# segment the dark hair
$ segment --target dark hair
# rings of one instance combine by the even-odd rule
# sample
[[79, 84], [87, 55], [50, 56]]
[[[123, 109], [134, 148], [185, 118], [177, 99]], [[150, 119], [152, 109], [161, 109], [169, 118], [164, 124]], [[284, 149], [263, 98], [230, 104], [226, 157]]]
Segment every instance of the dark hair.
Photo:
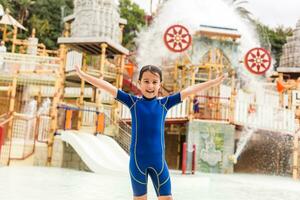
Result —
[[153, 74], [157, 73], [158, 75], [159, 73], [160, 81], [162, 81], [162, 72], [160, 68], [156, 66], [152, 65], [146, 65], [145, 67], [144, 65], [140, 71], [138, 80], [141, 80], [144, 72], [149, 71]]

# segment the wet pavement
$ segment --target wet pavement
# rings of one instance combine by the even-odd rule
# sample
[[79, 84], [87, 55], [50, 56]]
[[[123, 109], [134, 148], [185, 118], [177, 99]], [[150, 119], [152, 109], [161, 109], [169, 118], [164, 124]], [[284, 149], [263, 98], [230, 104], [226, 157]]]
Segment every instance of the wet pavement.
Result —
[[[112, 173], [98, 174], [58, 168], [34, 167], [0, 167], [0, 199], [3, 200], [132, 200], [132, 195], [128, 173]], [[181, 175], [179, 171], [171, 171], [171, 175], [173, 194], [174, 200], [270, 200], [300, 200], [300, 181], [295, 181], [290, 177], [284, 177], [257, 175], [235, 174], [228, 175], [218, 174], [208, 174], [198, 173], [195, 175]], [[152, 200], [156, 199], [154, 190], [150, 181], [148, 185], [148, 199]]]

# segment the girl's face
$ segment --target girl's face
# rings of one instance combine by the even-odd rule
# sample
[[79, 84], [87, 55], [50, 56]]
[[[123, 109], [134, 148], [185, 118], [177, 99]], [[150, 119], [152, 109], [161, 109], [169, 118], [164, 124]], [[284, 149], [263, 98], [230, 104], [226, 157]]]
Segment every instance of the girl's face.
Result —
[[141, 91], [143, 95], [147, 98], [151, 98], [156, 97], [158, 96], [158, 92], [160, 88], [161, 84], [160, 77], [158, 73], [152, 73], [149, 71], [145, 71], [142, 76], [141, 80], [138, 81], [140, 88]]

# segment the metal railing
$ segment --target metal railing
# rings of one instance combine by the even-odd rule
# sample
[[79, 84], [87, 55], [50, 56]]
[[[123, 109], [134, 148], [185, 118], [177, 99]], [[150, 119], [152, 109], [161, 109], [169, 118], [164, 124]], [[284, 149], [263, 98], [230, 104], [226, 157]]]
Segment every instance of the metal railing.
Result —
[[194, 113], [193, 114], [195, 119], [211, 120], [224, 121], [229, 121], [230, 117], [230, 98], [228, 97], [210, 96], [200, 95], [195, 97], [194, 102], [193, 109]]
[[0, 116], [0, 166], [3, 165], [7, 165], [9, 164], [10, 146], [10, 141], [8, 137], [8, 126], [10, 122], [11, 122], [13, 118], [6, 114], [4, 114]]
[[11, 53], [0, 53], [0, 57], [2, 66], [0, 66], [0, 68], [4, 71], [11, 72], [15, 70], [24, 70], [22, 69], [29, 70], [58, 70], [60, 65], [60, 60], [58, 57], [38, 56], [25, 54]]
[[[58, 106], [58, 109], [60, 109], [65, 112], [64, 113], [64, 119], [63, 128], [66, 129], [73, 129], [74, 127], [73, 122], [79, 118], [73, 120], [73, 114], [67, 114], [67, 112], [75, 112], [79, 111], [83, 112], [82, 114], [83, 118], [82, 121], [82, 125], [89, 126], [96, 126], [96, 133], [105, 133], [104, 128], [108, 128], [108, 125], [116, 126], [115, 127], [119, 130], [115, 133], [113, 137], [124, 150], [128, 153], [129, 153], [130, 144], [131, 140], [131, 127], [125, 122], [121, 120], [117, 122], [110, 117], [110, 114], [106, 113], [104, 109], [103, 112], [101, 112], [97, 111], [95, 105], [89, 104], [89, 106], [85, 104], [84, 108], [80, 108], [75, 106], [70, 106], [62, 105]], [[105, 119], [96, 116], [103, 115]], [[102, 122], [102, 125], [98, 124]]]
[[51, 117], [48, 115], [41, 115], [37, 117], [37, 126], [36, 128], [38, 132], [36, 140], [41, 143], [48, 143], [48, 139], [50, 131], [50, 126], [49, 126], [51, 122]]
[[273, 107], [272, 105], [260, 104], [254, 104], [247, 102], [237, 101], [235, 105], [235, 110], [234, 123], [242, 125], [246, 125], [254, 128], [268, 130], [278, 132], [283, 132], [293, 134], [295, 131], [295, 114], [294, 110], [286, 109], [285, 108]]
[[[236, 99], [235, 102], [229, 102], [231, 101], [230, 97], [208, 96], [200, 95], [196, 96], [197, 100], [197, 106], [194, 101], [192, 116], [193, 115], [193, 119], [221, 121], [230, 122], [237, 125], [250, 126], [259, 129], [272, 131], [289, 133], [293, 133], [295, 129], [295, 111], [291, 109], [287, 109], [279, 107], [279, 105], [273, 104], [269, 105], [265, 101], [264, 104], [254, 103], [250, 100], [241, 98]], [[183, 103], [177, 105], [170, 109], [167, 115], [167, 119], [175, 120], [181, 118], [187, 119], [189, 111], [188, 110], [188, 101], [184, 101]], [[122, 120], [131, 120], [131, 115], [130, 110], [126, 106], [122, 105], [120, 114]]]
[[[48, 136], [50, 129], [49, 125], [51, 118], [47, 115], [35, 116], [23, 114], [15, 113], [12, 115], [5, 114], [0, 116], [0, 165], [9, 165], [11, 160], [24, 160], [34, 154], [35, 150], [36, 142], [48, 143]], [[11, 129], [8, 127], [11, 126]]]
[[37, 134], [36, 123], [36, 116], [32, 116], [23, 114], [14, 113], [13, 115], [12, 132], [10, 140], [10, 153], [9, 160], [23, 160], [27, 158], [33, 154], [35, 149], [35, 143]]

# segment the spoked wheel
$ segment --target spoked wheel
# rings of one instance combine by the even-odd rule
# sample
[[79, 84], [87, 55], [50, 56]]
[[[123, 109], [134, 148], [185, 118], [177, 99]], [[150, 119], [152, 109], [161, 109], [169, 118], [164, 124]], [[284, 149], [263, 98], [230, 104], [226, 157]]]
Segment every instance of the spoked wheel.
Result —
[[164, 35], [164, 42], [168, 49], [174, 52], [182, 52], [186, 50], [190, 45], [192, 41], [192, 38], [187, 28], [181, 25], [173, 25], [167, 29]]
[[271, 64], [271, 57], [269, 52], [263, 48], [254, 48], [250, 50], [249, 50], [246, 55], [244, 59], [245, 64], [248, 70], [253, 73], [256, 74], [260, 75], [266, 73], [266, 71], [270, 68]]

